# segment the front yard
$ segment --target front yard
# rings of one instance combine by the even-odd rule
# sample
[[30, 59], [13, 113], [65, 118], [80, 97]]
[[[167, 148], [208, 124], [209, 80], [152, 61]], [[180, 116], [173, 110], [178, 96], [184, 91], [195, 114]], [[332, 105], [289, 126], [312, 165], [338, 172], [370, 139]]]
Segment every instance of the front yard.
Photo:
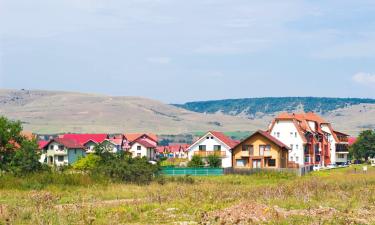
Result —
[[[351, 167], [325, 171], [316, 172], [303, 177], [298, 177], [287, 174], [263, 174], [247, 176], [189, 177], [178, 177], [162, 179], [147, 186], [141, 186], [125, 184], [107, 184], [100, 182], [96, 183], [81, 177], [85, 181], [68, 184], [55, 184], [43, 186], [22, 184], [10, 186], [0, 184], [0, 224], [141, 224], [194, 224], [200, 222], [214, 224], [259, 223], [282, 224], [375, 224], [375, 170], [370, 168], [366, 174], [362, 173], [361, 168], [355, 169]], [[5, 179], [0, 177], [0, 182], [11, 182], [9, 178]]]

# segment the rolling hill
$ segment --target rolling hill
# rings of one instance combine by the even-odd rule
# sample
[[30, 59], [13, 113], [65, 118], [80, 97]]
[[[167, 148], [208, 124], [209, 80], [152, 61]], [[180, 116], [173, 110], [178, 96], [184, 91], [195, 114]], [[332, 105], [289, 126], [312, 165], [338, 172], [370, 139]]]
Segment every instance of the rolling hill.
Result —
[[240, 130], [254, 130], [265, 125], [263, 121], [253, 121], [243, 118], [225, 115], [209, 115], [193, 112], [153, 100], [136, 97], [116, 97], [94, 94], [89, 94], [68, 92], [46, 91], [12, 90], [0, 90], [0, 114], [13, 119], [21, 120], [25, 129], [38, 133], [81, 132], [107, 132], [111, 133], [132, 132], [154, 132], [160, 134], [171, 134], [210, 130], [235, 131]]
[[230, 100], [188, 103], [184, 105], [170, 105], [154, 100], [137, 97], [116, 97], [103, 95], [68, 92], [48, 91], [10, 90], [0, 90], [0, 114], [10, 118], [22, 121], [25, 129], [38, 133], [83, 132], [106, 132], [111, 133], [134, 132], [154, 132], [160, 134], [171, 134], [190, 133], [209, 130], [230, 131], [254, 131], [258, 129], [265, 129], [276, 114], [282, 111], [314, 111], [319, 113], [329, 121], [333, 123], [336, 129], [354, 135], [358, 134], [362, 129], [375, 129], [375, 100], [369, 99], [302, 98], [274, 98]]

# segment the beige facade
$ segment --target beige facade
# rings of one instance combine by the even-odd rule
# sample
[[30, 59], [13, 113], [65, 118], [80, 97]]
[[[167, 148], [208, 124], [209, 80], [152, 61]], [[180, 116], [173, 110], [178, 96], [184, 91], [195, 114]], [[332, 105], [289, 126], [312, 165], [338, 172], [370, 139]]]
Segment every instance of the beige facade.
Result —
[[287, 168], [288, 164], [288, 147], [276, 140], [271, 136], [267, 133], [262, 131], [258, 131], [243, 141], [232, 150], [233, 158], [233, 168]]

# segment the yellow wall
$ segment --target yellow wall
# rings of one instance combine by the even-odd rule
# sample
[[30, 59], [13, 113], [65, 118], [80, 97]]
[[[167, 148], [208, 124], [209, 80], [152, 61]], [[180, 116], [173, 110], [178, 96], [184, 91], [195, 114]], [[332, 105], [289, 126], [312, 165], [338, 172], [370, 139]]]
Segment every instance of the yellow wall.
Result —
[[[261, 159], [262, 163], [262, 168], [267, 168], [264, 162], [264, 158], [268, 158], [259, 155], [259, 146], [262, 145], [269, 145], [271, 146], [270, 155], [272, 159], [276, 159], [276, 166], [274, 167], [268, 167], [271, 168], [283, 168], [287, 167], [288, 154], [288, 150], [283, 150], [277, 145], [272, 142], [262, 135], [260, 134], [256, 134], [249, 139], [248, 139], [240, 145], [233, 149], [233, 165], [235, 168], [237, 167], [236, 162], [237, 159], [250, 159], [247, 163], [246, 168], [252, 168], [252, 159]], [[244, 145], [253, 145], [254, 147], [254, 155], [249, 157], [248, 158], [249, 155], [244, 151], [242, 151], [242, 146]]]

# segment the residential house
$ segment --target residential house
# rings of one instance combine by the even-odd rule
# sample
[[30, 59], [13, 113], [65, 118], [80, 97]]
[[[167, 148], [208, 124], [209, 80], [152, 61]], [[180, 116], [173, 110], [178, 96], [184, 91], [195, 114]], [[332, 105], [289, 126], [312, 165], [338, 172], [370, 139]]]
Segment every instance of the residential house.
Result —
[[157, 156], [156, 152], [157, 144], [157, 139], [156, 135], [152, 134], [126, 134], [124, 135], [125, 139], [125, 149], [132, 154], [133, 157], [145, 157], [150, 160], [155, 160]]
[[79, 143], [74, 139], [62, 138], [56, 138], [51, 140], [44, 146], [43, 151], [44, 158], [43, 162], [49, 165], [61, 166], [66, 165], [70, 165], [77, 161], [80, 157], [85, 157], [86, 153], [86, 147]]
[[245, 139], [237, 145], [232, 149], [233, 161], [232, 159], [233, 168], [288, 168], [288, 157], [289, 147], [268, 133], [264, 131], [258, 131], [253, 134]]
[[63, 134], [65, 135], [60, 135], [61, 138], [74, 140], [76, 142], [84, 146], [87, 151], [87, 153], [93, 153], [94, 151], [95, 146], [96, 146], [109, 138], [107, 134]]
[[[316, 114], [311, 112], [307, 113], [282, 113], [273, 120], [268, 131], [272, 136], [289, 146], [290, 150], [289, 155], [289, 161], [301, 166], [308, 165], [317, 165], [326, 166], [329, 164], [341, 163], [335, 159], [337, 159], [336, 154], [347, 154], [346, 150], [348, 146], [347, 139], [345, 138], [338, 138], [337, 133], [341, 136], [347, 136], [344, 134], [333, 130], [332, 125]], [[340, 153], [336, 152], [336, 148], [339, 148]]]
[[194, 155], [198, 155], [206, 159], [210, 155], [216, 155], [220, 157], [222, 162], [222, 168], [228, 168], [232, 166], [232, 158], [231, 149], [239, 143], [220, 132], [213, 131], [209, 131], [195, 142], [189, 146], [188, 151], [188, 159], [191, 160]]
[[187, 158], [187, 150], [189, 146], [189, 144], [171, 143], [167, 146], [161, 146], [157, 147], [157, 152], [159, 157], [176, 158]]
[[123, 151], [123, 139], [115, 138], [110, 138], [112, 139], [107, 139], [102, 142], [103, 145], [108, 152], [114, 153], [118, 153]]

